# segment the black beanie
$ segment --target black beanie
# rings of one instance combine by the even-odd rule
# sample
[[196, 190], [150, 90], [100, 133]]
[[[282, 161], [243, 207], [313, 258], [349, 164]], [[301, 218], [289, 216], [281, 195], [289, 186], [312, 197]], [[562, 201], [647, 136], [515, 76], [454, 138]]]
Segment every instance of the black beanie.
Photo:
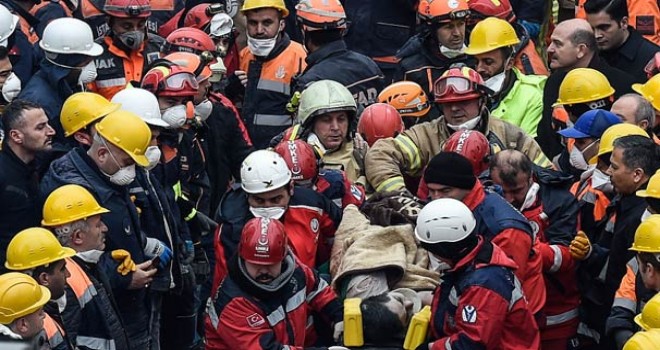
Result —
[[476, 182], [476, 178], [473, 173], [473, 167], [467, 158], [455, 152], [441, 152], [432, 158], [427, 167], [424, 174], [424, 179], [426, 183], [438, 184], [463, 189], [472, 189]]

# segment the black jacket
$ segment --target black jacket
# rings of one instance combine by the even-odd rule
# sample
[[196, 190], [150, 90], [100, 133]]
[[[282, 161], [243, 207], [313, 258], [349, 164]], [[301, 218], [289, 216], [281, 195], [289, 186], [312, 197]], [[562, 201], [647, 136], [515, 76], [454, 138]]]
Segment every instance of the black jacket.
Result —
[[557, 171], [536, 167], [535, 172], [535, 176], [540, 186], [539, 194], [543, 205], [543, 211], [548, 217], [549, 226], [544, 229], [544, 235], [547, 242], [554, 244], [569, 245], [575, 234], [577, 225], [578, 211], [578, 203], [575, 197], [571, 194], [569, 190], [573, 182], [573, 178]]
[[9, 243], [16, 233], [30, 227], [40, 226], [41, 208], [38, 204], [39, 182], [33, 162], [27, 165], [16, 156], [6, 142], [0, 154], [0, 262], [3, 267], [6, 257], [6, 251]]
[[[543, 114], [538, 126], [536, 140], [548, 158], [552, 158], [561, 152], [563, 148], [560, 142], [560, 136], [557, 134], [552, 121], [552, 105], [558, 100], [559, 88], [568, 71], [562, 69], [553, 72], [546, 82], [544, 90], [543, 106]], [[595, 55], [587, 66], [604, 74], [615, 91], [615, 99], [627, 93], [633, 92], [631, 87], [635, 80], [631, 75], [611, 66], [604, 60]]]
[[601, 52], [601, 57], [606, 60], [608, 64], [625, 72], [631, 75], [637, 83], [643, 83], [647, 81], [647, 77], [644, 69], [647, 63], [652, 59], [656, 52], [660, 51], [660, 46], [646, 39], [633, 28], [628, 27], [630, 35], [624, 44], [617, 49], [606, 52]]

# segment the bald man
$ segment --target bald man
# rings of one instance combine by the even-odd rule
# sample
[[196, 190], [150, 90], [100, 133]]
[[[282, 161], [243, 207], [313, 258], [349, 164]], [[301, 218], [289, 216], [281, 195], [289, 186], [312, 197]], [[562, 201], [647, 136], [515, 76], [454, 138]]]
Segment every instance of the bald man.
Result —
[[656, 121], [659, 112], [655, 110], [649, 102], [640, 95], [634, 93], [624, 95], [615, 101], [611, 108], [611, 112], [620, 117], [624, 123], [628, 123], [636, 125], [644, 129], [644, 130], [652, 132], [653, 127], [656, 125]]
[[615, 90], [615, 97], [619, 97], [627, 93], [632, 92], [631, 87], [634, 82], [634, 78], [621, 70], [611, 67], [597, 55], [597, 43], [592, 29], [589, 23], [583, 19], [571, 19], [559, 23], [551, 35], [551, 42], [547, 50], [550, 57], [550, 67], [552, 72], [546, 83], [544, 90], [544, 108], [543, 115], [537, 130], [538, 135], [536, 139], [544, 152], [551, 159], [561, 152], [562, 146], [560, 138], [553, 125], [552, 118], [552, 106], [557, 100], [559, 87], [568, 71], [577, 68], [591, 68], [601, 72], [607, 77], [610, 83]]

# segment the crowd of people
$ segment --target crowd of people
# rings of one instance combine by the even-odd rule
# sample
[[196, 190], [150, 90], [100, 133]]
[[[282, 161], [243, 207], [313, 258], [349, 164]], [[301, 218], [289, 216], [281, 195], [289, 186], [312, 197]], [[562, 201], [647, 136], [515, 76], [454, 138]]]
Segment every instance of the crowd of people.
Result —
[[660, 15], [659, 2], [644, 0], [293, 0], [0, 0], [0, 349], [110, 350], [341, 349], [660, 350]]

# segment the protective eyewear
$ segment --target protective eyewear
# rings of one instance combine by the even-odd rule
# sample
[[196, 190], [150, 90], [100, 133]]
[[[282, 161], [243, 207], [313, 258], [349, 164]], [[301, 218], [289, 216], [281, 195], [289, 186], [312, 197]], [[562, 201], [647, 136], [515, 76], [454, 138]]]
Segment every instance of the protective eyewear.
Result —
[[168, 76], [164, 81], [164, 85], [167, 90], [174, 91], [180, 91], [186, 89], [186, 87], [197, 90], [199, 85], [194, 75], [186, 72], [181, 72]]
[[226, 13], [225, 4], [216, 3], [215, 4], [211, 4], [205, 9], [205, 13], [210, 17], [213, 17], [213, 15], [221, 13]]
[[451, 76], [452, 77], [440, 78], [436, 83], [434, 89], [434, 94], [437, 96], [442, 96], [448, 93], [452, 90], [456, 94], [461, 95], [471, 93], [477, 91], [475, 84], [465, 77], [461, 77]]

